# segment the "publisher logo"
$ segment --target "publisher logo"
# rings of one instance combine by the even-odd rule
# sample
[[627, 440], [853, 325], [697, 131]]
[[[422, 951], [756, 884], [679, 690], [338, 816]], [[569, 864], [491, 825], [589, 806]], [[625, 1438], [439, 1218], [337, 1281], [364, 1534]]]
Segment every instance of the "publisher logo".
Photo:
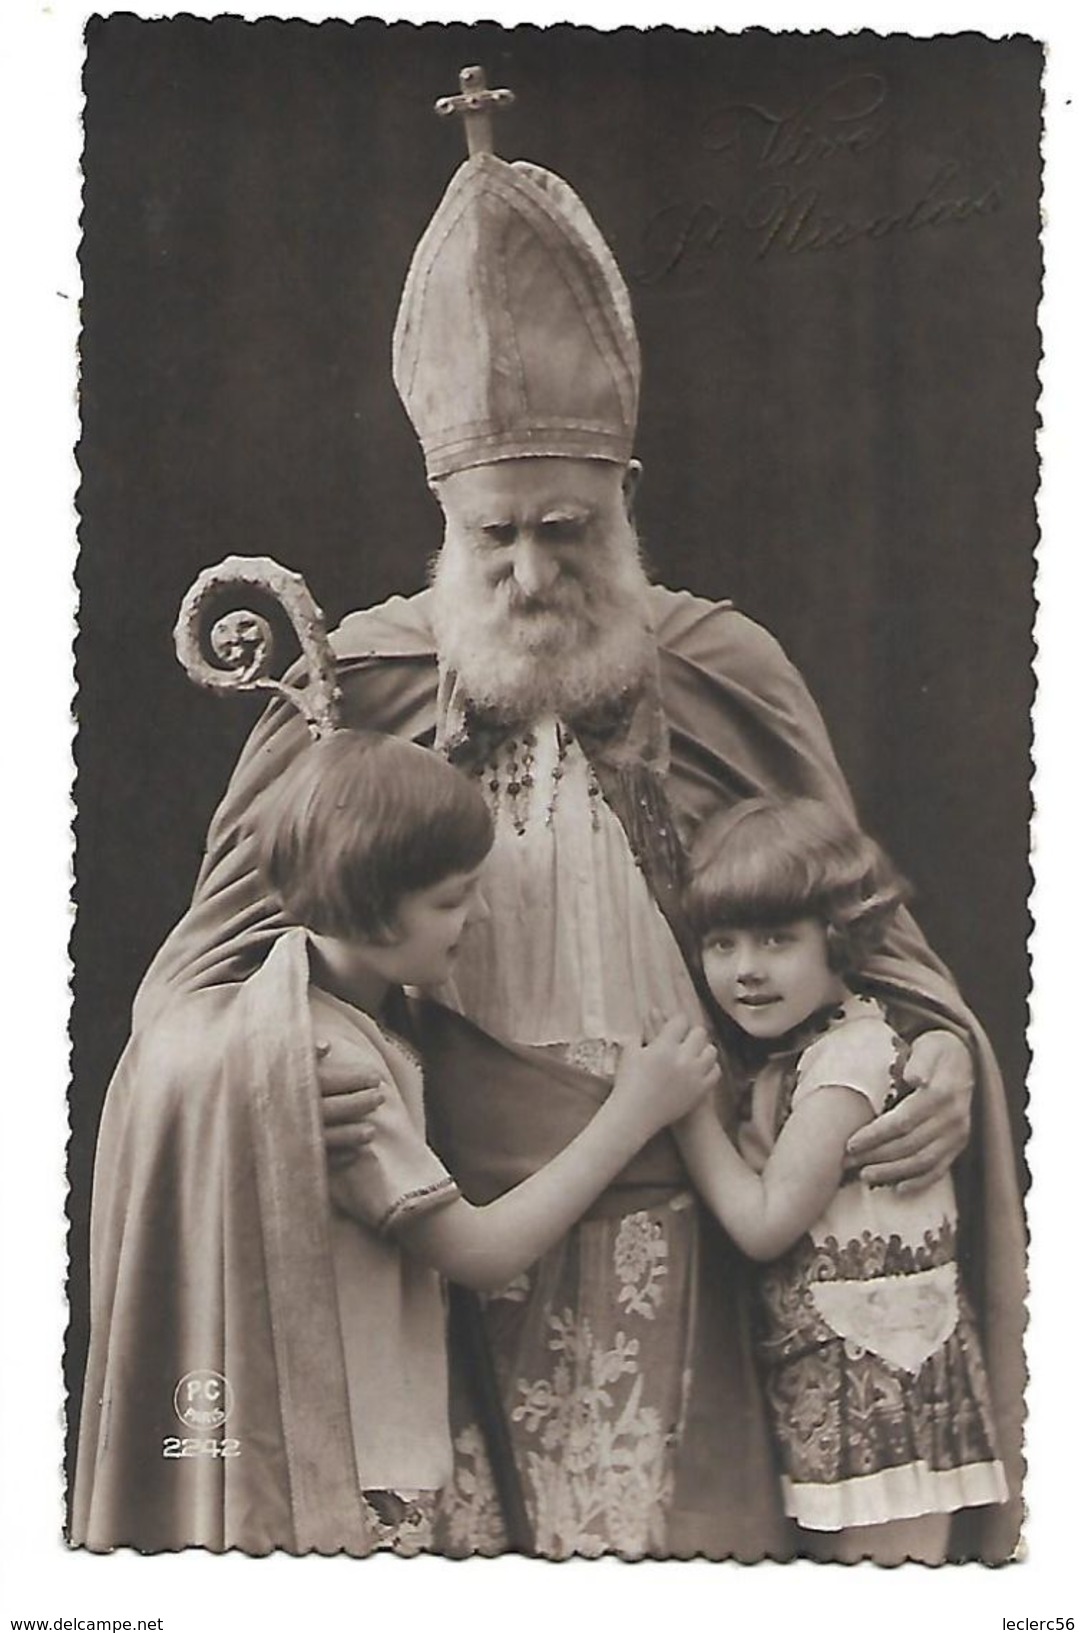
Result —
[[174, 1409], [179, 1420], [188, 1427], [202, 1429], [216, 1428], [225, 1422], [234, 1404], [230, 1385], [224, 1376], [212, 1370], [201, 1369], [190, 1372], [181, 1378], [174, 1391]]

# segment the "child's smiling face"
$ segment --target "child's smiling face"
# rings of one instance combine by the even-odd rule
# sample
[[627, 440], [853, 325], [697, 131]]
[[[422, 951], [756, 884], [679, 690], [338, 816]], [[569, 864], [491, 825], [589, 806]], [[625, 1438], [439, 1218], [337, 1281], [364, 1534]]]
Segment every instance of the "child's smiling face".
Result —
[[718, 927], [703, 939], [703, 966], [708, 985], [723, 1011], [751, 1037], [763, 1039], [779, 1038], [819, 1009], [842, 1000], [846, 991], [842, 977], [830, 967], [825, 926], [819, 918], [805, 917], [779, 925], [736, 928]]

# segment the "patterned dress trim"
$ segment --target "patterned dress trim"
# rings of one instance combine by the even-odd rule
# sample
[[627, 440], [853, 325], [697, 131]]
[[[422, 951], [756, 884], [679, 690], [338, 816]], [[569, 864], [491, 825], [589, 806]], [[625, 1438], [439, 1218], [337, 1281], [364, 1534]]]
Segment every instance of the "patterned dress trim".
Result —
[[459, 1198], [460, 1190], [455, 1181], [450, 1177], [414, 1189], [397, 1198], [387, 1209], [378, 1223], [378, 1233], [382, 1235], [390, 1233], [407, 1218]]

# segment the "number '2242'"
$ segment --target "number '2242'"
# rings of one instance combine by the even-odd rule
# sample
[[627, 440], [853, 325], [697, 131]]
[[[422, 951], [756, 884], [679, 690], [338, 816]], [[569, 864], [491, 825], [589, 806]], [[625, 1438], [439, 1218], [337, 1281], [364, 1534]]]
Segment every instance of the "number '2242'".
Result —
[[183, 1458], [201, 1456], [208, 1456], [222, 1458], [240, 1456], [240, 1441], [235, 1438], [226, 1438], [221, 1440], [169, 1436], [164, 1438], [162, 1455], [166, 1458]]

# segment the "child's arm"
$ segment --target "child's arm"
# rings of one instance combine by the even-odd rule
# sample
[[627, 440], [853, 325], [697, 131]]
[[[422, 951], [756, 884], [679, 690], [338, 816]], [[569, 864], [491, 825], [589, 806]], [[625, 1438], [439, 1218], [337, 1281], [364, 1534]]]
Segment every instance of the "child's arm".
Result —
[[874, 1116], [870, 1101], [856, 1089], [826, 1084], [804, 1098], [790, 1114], [761, 1175], [749, 1168], [727, 1137], [708, 1101], [701, 1104], [673, 1130], [690, 1175], [704, 1200], [740, 1248], [752, 1259], [771, 1260], [783, 1253], [818, 1218], [841, 1185], [845, 1164], [845, 1147], [850, 1136]]
[[449, 1278], [480, 1291], [499, 1289], [565, 1235], [609, 1183], [656, 1132], [690, 1110], [715, 1084], [720, 1074], [715, 1050], [703, 1029], [676, 1017], [647, 1045], [625, 1053], [609, 1098], [577, 1137], [541, 1170], [489, 1205], [477, 1207], [460, 1198], [407, 1223], [398, 1234], [405, 1248], [431, 1264]]

